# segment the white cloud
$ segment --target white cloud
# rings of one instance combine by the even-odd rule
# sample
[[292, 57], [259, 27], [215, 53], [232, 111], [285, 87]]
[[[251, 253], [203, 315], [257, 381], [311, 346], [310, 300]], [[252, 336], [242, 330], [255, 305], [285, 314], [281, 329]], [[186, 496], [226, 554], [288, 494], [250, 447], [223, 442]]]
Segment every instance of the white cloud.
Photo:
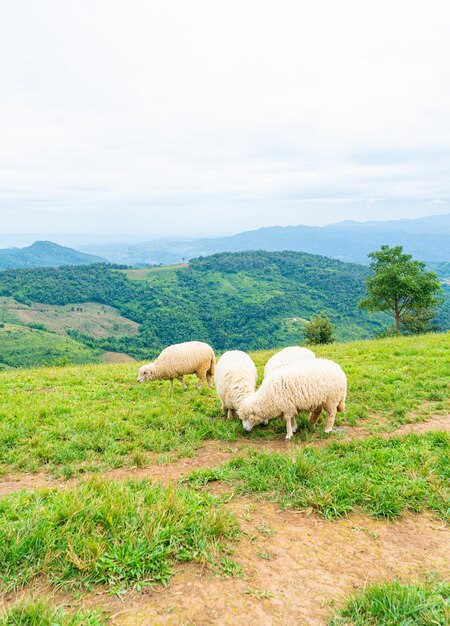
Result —
[[148, 232], [149, 237], [227, 232], [277, 223], [324, 223], [337, 220], [412, 216], [426, 213], [432, 198], [449, 197], [450, 133], [450, 83], [448, 75], [450, 8], [446, 0], [433, 1], [433, 10], [423, 1], [320, 0], [314, 3], [285, 0], [211, 2], [171, 0], [159, 4], [140, 0], [103, 0], [68, 3], [57, 0], [16, 0], [3, 7], [0, 28], [0, 215], [3, 231], [105, 230], [111, 232]]

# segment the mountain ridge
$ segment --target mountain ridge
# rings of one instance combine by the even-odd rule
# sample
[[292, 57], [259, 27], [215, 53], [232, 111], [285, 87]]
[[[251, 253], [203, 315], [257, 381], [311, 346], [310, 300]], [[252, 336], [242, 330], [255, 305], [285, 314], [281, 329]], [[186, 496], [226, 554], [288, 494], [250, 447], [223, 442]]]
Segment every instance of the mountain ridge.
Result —
[[69, 248], [50, 241], [41, 240], [22, 248], [17, 247], [0, 249], [0, 269], [16, 269], [36, 267], [58, 267], [66, 265], [83, 265], [95, 263], [108, 262], [104, 258]]
[[203, 238], [181, 241], [159, 239], [131, 244], [116, 244], [93, 246], [82, 246], [84, 250], [99, 254], [113, 262], [134, 265], [169, 264], [179, 263], [200, 256], [204, 256], [224, 252], [242, 252], [246, 250], [262, 250], [274, 252], [287, 250], [327, 256], [342, 261], [368, 265], [367, 254], [384, 244], [395, 245], [402, 245], [406, 251], [415, 257], [428, 263], [450, 262], [450, 214], [406, 220], [359, 222], [347, 221], [324, 226], [274, 226], [245, 231], [232, 235], [213, 238]]

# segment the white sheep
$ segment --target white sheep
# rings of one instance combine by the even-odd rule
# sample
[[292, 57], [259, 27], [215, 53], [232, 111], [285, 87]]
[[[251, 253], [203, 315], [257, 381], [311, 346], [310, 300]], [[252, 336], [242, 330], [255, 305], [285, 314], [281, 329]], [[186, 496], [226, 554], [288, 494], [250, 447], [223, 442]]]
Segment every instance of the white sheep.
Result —
[[215, 366], [215, 357], [213, 349], [207, 344], [199, 341], [193, 341], [171, 345], [163, 350], [154, 362], [150, 363], [139, 368], [138, 375], [138, 382], [142, 382], [146, 380], [170, 380], [170, 392], [173, 388], [173, 380], [178, 379], [186, 389], [187, 386], [184, 380], [184, 375], [193, 374], [195, 373], [199, 379], [197, 387], [200, 387], [206, 379], [211, 389]]
[[237, 350], [232, 350], [224, 353], [220, 358], [217, 363], [215, 371], [215, 384], [217, 393], [222, 404], [222, 411], [227, 410], [228, 419], [232, 419], [244, 398], [255, 391], [257, 376], [257, 370], [253, 361], [249, 355], [244, 352]]
[[245, 430], [249, 431], [256, 425], [272, 418], [284, 418], [286, 422], [287, 434], [285, 439], [290, 440], [297, 429], [296, 416], [300, 411], [310, 411], [310, 424], [314, 427], [323, 409], [328, 413], [325, 433], [331, 432], [337, 411], [341, 412], [345, 410], [345, 403], [347, 388], [346, 376], [339, 365], [326, 359], [315, 359], [281, 368], [265, 379], [258, 390], [243, 400], [239, 408], [239, 416], [242, 420]]
[[271, 375], [276, 370], [282, 367], [285, 367], [306, 360], [316, 359], [315, 354], [309, 349], [297, 346], [290, 346], [292, 347], [287, 347], [278, 352], [268, 360], [264, 368], [264, 376], [265, 378]]

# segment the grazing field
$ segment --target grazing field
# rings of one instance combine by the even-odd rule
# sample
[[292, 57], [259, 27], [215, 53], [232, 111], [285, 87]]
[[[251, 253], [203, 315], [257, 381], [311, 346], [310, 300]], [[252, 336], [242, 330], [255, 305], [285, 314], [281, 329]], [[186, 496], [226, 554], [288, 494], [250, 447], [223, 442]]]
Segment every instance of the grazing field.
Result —
[[[214, 390], [196, 390], [192, 383], [186, 392], [175, 380], [174, 392], [169, 394], [169, 382], [136, 383], [137, 365], [128, 363], [117, 365], [88, 365], [81, 367], [26, 369], [0, 373], [2, 392], [0, 399], [0, 473], [43, 470], [68, 477], [78, 472], [92, 472], [123, 466], [143, 466], [152, 460], [152, 453], [192, 454], [205, 440], [250, 441], [281, 439], [286, 425], [280, 420], [272, 420], [267, 428], [256, 428], [249, 434], [244, 433], [240, 422], [220, 419], [220, 404]], [[372, 430], [391, 430], [406, 422], [424, 419], [432, 415], [449, 413], [450, 407], [449, 387], [450, 377], [450, 334], [329, 345], [316, 350], [318, 355], [332, 358], [341, 364], [349, 379], [348, 411], [338, 416], [337, 425], [363, 425]], [[322, 422], [314, 433], [302, 427], [293, 440], [293, 444], [325, 438]], [[253, 355], [261, 373], [265, 362], [272, 352], [260, 352]]]
[[[86, 365], [3, 371], [0, 375], [0, 624], [134, 625], [138, 624], [243, 624], [366, 626], [405, 624], [446, 624], [450, 541], [449, 519], [450, 437], [450, 334], [318, 346], [316, 354], [337, 360], [349, 376], [348, 412], [338, 415], [337, 430], [325, 436], [322, 422], [311, 432], [304, 417], [291, 443], [285, 442], [285, 423], [277, 419], [246, 434], [239, 421], [222, 418], [215, 390], [184, 388], [176, 383], [172, 394], [168, 382], [136, 383], [138, 363]], [[260, 375], [272, 351], [252, 353]]]

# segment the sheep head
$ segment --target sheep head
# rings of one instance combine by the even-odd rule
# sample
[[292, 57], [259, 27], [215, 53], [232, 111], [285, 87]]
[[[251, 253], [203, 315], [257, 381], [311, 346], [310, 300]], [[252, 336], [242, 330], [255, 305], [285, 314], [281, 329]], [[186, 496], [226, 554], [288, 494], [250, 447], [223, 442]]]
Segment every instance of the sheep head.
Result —
[[155, 380], [156, 376], [154, 363], [150, 363], [147, 365], [145, 365], [139, 368], [138, 373], [138, 379], [137, 379], [139, 383], [143, 382], [146, 380]]
[[244, 428], [248, 433], [252, 430], [254, 426], [266, 421], [265, 418], [261, 418], [255, 413], [255, 409], [252, 402], [250, 398], [245, 398], [241, 403], [239, 407], [238, 414], [242, 422]]

